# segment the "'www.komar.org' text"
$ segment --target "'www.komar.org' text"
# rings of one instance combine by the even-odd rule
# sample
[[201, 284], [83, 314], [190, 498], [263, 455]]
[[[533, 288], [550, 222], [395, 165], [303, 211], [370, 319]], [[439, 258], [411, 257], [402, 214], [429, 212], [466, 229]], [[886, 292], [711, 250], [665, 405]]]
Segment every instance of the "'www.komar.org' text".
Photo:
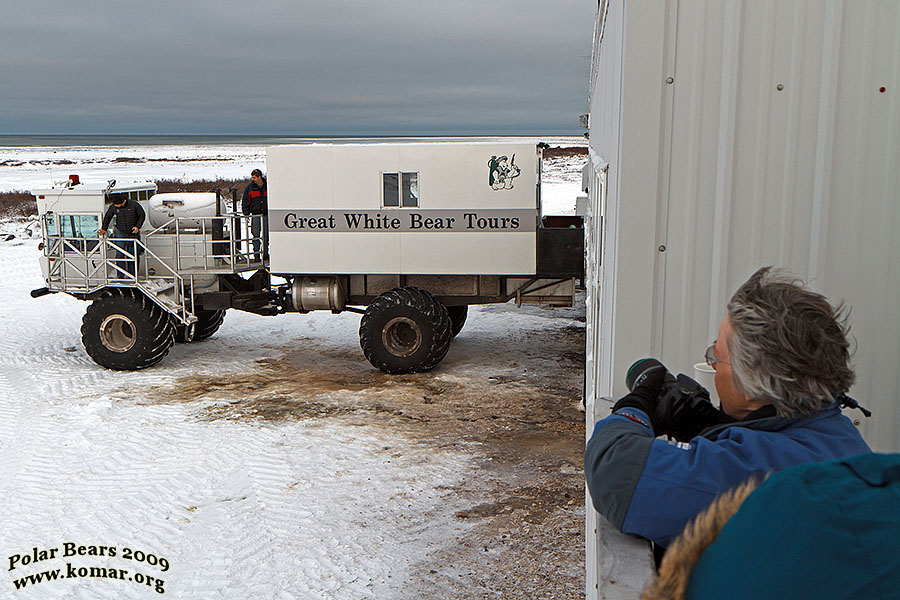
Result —
[[155, 577], [136, 572], [132, 574], [126, 569], [94, 566], [90, 567], [77, 567], [67, 562], [64, 569], [56, 569], [43, 571], [13, 580], [13, 584], [17, 590], [43, 582], [66, 579], [90, 578], [103, 579], [113, 579], [132, 582], [150, 587], [160, 594], [165, 592], [165, 581]]

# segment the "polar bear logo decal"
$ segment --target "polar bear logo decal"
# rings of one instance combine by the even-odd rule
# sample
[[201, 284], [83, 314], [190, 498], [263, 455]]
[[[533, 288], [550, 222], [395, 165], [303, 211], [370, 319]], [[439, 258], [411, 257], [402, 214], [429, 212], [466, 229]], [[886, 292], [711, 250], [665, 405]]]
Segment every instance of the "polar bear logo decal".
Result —
[[498, 156], [494, 155], [488, 162], [489, 170], [489, 184], [493, 190], [509, 189], [513, 189], [514, 185], [512, 180], [520, 174], [520, 168], [515, 163], [515, 154], [513, 154], [511, 159], [504, 155]]

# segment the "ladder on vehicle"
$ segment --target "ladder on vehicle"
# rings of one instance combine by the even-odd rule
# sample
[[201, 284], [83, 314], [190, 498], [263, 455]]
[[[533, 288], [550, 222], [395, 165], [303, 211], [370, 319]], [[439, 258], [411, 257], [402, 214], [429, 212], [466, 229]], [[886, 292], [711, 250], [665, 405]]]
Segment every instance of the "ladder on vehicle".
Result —
[[[186, 278], [167, 265], [140, 240], [124, 238], [76, 238], [59, 235], [46, 236], [45, 256], [49, 259], [49, 274], [47, 281], [50, 290], [88, 296], [105, 288], [138, 288], [165, 311], [173, 315], [184, 325], [197, 321], [193, 304], [193, 295], [189, 292], [193, 286], [192, 277]], [[163, 268], [163, 273], [149, 273], [146, 266], [151, 257]], [[137, 268], [139, 252], [145, 256], [143, 273]]]
[[[176, 217], [144, 234], [143, 239], [77, 236], [70, 232], [61, 232], [47, 225], [46, 214], [42, 224], [45, 242], [44, 253], [49, 262], [47, 284], [51, 291], [68, 293], [78, 296], [88, 296], [106, 288], [137, 288], [182, 324], [189, 325], [197, 320], [193, 293], [196, 277], [258, 270], [266, 267], [263, 257], [254, 255], [251, 248], [255, 242], [263, 243], [260, 237], [242, 237], [238, 232], [251, 230], [250, 216], [229, 213], [223, 216], [202, 218]], [[150, 245], [172, 248], [171, 255], [163, 255], [150, 249]], [[160, 239], [160, 244], [149, 244], [153, 238]]]

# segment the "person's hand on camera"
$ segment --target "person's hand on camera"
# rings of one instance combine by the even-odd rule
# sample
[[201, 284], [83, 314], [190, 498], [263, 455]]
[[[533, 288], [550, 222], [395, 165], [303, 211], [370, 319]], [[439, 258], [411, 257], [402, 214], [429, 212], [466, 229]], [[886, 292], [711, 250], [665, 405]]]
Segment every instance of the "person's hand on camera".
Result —
[[650, 424], [654, 431], [659, 434], [659, 421], [657, 415], [657, 408], [660, 392], [665, 379], [666, 371], [663, 366], [647, 371], [642, 381], [628, 394], [617, 401], [613, 407], [613, 412], [626, 407], [636, 408], [644, 412], [650, 420]]
[[654, 429], [656, 433], [666, 435], [678, 441], [686, 442], [700, 434], [704, 429], [723, 422], [723, 414], [709, 401], [709, 392], [694, 380], [680, 373], [678, 377], [678, 394], [667, 394], [658, 401], [656, 421], [660, 425], [659, 429]]

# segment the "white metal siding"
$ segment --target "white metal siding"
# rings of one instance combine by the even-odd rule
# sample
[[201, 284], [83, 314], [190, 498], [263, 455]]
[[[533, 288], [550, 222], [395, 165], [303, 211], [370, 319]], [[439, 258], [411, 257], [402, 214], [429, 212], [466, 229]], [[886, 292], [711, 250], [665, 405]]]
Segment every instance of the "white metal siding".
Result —
[[[594, 48], [591, 97], [591, 151], [594, 165], [608, 162], [606, 198], [599, 207], [604, 217], [600, 296], [590, 296], [587, 401], [624, 394], [624, 372], [635, 358], [658, 355], [672, 370], [688, 372], [716, 333], [730, 294], [758, 267], [769, 264], [787, 267], [831, 299], [849, 305], [858, 381], [850, 393], [876, 414], [860, 423], [863, 435], [876, 451], [900, 451], [900, 96], [900, 4], [894, 0], [847, 1], [833, 0], [670, 0], [664, 3], [610, 0], [602, 43]], [[588, 596], [614, 597], [603, 590], [603, 577], [588, 560]], [[597, 537], [587, 550], [589, 557], [606, 543]], [[597, 205], [599, 186], [593, 186], [591, 202]], [[588, 426], [601, 411], [588, 410]]]
[[[834, 301], [843, 300], [852, 307], [851, 323], [858, 346], [856, 359], [859, 381], [851, 393], [877, 413], [861, 427], [868, 441], [879, 450], [899, 450], [900, 338], [900, 243], [894, 237], [900, 223], [900, 134], [900, 4], [893, 2], [808, 2], [681, 0], [664, 6], [627, 2], [621, 99], [619, 142], [603, 129], [610, 126], [592, 114], [593, 153], [609, 162], [607, 258], [603, 276], [616, 275], [604, 292], [612, 299], [611, 311], [602, 310], [611, 339], [610, 380], [598, 376], [594, 395], [622, 393], [621, 375], [633, 359], [649, 354], [660, 356], [672, 369], [688, 371], [717, 332], [727, 298], [758, 267], [769, 263], [789, 268]], [[603, 114], [611, 96], [603, 87], [606, 49], [601, 49], [600, 71], [591, 106]], [[615, 28], [607, 22], [604, 44], [615, 42]], [[614, 335], [624, 329], [628, 337]]]
[[668, 249], [657, 257], [663, 266], [662, 303], [654, 312], [659, 339], [654, 349], [674, 368], [687, 371], [716, 333], [729, 295], [761, 264], [785, 265], [834, 301], [845, 300], [853, 309], [851, 322], [858, 345], [856, 360], [859, 382], [850, 393], [877, 412], [873, 419], [863, 420], [862, 432], [877, 450], [900, 450], [898, 415], [900, 328], [897, 300], [900, 296], [900, 247], [892, 234], [900, 222], [900, 193], [897, 186], [900, 110], [898, 83], [900, 6], [897, 2], [678, 2], [678, 38], [666, 50], [675, 54], [674, 85], [665, 86], [664, 104], [671, 101], [669, 168], [659, 200], [663, 217], [659, 242]]
[[[599, 398], [611, 395], [618, 364], [610, 358], [615, 356], [614, 340], [631, 338], [613, 336], [621, 315], [626, 317], [634, 310], [642, 314], [650, 311], [650, 304], [616, 311], [623, 296], [636, 297], [627, 282], [640, 286], [644, 284], [618, 268], [619, 244], [630, 236], [629, 229], [636, 224], [620, 221], [620, 185], [632, 180], [622, 175], [621, 140], [623, 129], [624, 101], [623, 72], [626, 26], [625, 8], [621, 0], [600, 0], [595, 28], [590, 100], [590, 147], [589, 207], [586, 226], [588, 259], [586, 278], [587, 295], [586, 404], [587, 436], [592, 432], [595, 421], [608, 414], [609, 404]], [[652, 560], [646, 544], [618, 532], [593, 510], [588, 496], [586, 504], [586, 598], [635, 598], [651, 572]], [[633, 341], [637, 347], [649, 345], [649, 339], [637, 340], [639, 328]], [[652, 271], [652, 253], [647, 267]], [[625, 285], [618, 285], [620, 276]], [[629, 306], [622, 300], [621, 307]]]

